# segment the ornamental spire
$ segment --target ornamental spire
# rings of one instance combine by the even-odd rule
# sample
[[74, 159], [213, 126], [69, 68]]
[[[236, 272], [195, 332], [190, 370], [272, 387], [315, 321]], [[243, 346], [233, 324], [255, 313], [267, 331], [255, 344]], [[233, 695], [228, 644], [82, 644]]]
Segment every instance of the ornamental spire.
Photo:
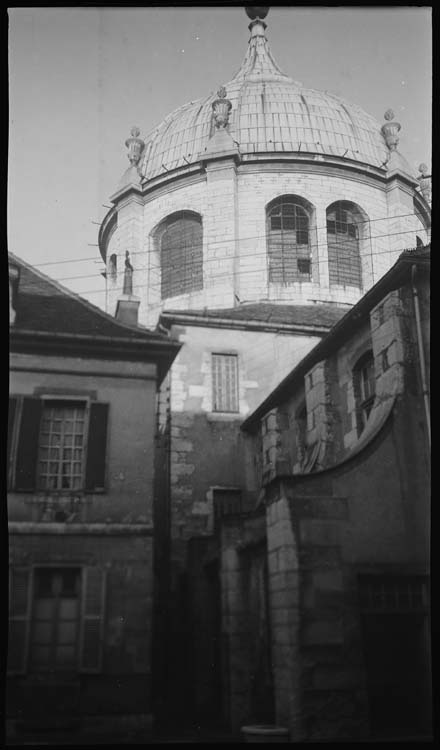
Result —
[[430, 204], [431, 202], [431, 177], [428, 166], [423, 162], [419, 167], [419, 171], [420, 175], [418, 178], [421, 192], [426, 201]]
[[401, 129], [400, 123], [393, 121], [395, 116], [392, 109], [388, 109], [384, 114], [384, 118], [386, 121], [382, 127], [381, 130], [384, 137], [387, 145], [390, 151], [396, 151], [399, 142], [399, 138], [398, 134]]
[[247, 51], [241, 67], [232, 80], [237, 81], [244, 79], [253, 81], [282, 80], [291, 80], [282, 71], [276, 62], [271, 53], [265, 33], [267, 26], [263, 19], [268, 15], [269, 7], [245, 7], [246, 14], [251, 20], [249, 27], [251, 34]]

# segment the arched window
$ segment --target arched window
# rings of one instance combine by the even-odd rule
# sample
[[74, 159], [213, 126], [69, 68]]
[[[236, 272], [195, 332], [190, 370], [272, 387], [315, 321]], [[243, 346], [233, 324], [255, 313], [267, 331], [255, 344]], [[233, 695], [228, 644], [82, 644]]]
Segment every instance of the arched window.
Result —
[[356, 410], [356, 417], [358, 434], [359, 436], [365, 427], [375, 399], [375, 377], [373, 352], [370, 350], [361, 357], [353, 368], [353, 382]]
[[203, 234], [201, 218], [198, 214], [188, 211], [181, 211], [166, 218], [160, 225], [156, 235], [160, 257], [161, 279], [161, 295], [163, 299], [203, 289]]
[[307, 431], [307, 415], [306, 404], [304, 401], [295, 413], [295, 436], [297, 460], [301, 465], [304, 461], [306, 456], [306, 451], [307, 445], [306, 441]]
[[109, 278], [113, 281], [115, 281], [117, 277], [117, 256], [114, 252], [113, 254], [111, 254], [109, 258], [108, 271]]
[[361, 289], [362, 283], [362, 278], [359, 239], [360, 231], [359, 226], [362, 220], [354, 204], [346, 201], [341, 201], [334, 204], [327, 209], [327, 238], [330, 285], [354, 286]]
[[310, 214], [301, 198], [294, 196], [283, 196], [270, 203], [267, 209], [267, 234], [269, 269], [269, 282], [276, 283], [287, 283], [311, 281], [311, 260], [310, 229], [309, 224]]

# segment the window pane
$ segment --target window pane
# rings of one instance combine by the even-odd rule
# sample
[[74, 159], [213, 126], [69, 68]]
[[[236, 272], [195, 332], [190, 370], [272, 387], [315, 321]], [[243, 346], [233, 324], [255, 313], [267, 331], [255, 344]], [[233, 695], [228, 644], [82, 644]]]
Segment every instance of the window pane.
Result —
[[[71, 405], [59, 402], [59, 404], [47, 403], [44, 408], [43, 422], [44, 430], [40, 435], [39, 472], [39, 486], [44, 489], [71, 489], [73, 485], [73, 477], [81, 476], [81, 483], [76, 482], [76, 488], [80, 487], [82, 483], [83, 459], [83, 444], [85, 405], [79, 404]], [[73, 454], [72, 447], [75, 441], [75, 463], [75, 469], [72, 464]], [[42, 459], [50, 458], [50, 463], [44, 463]]]
[[55, 660], [56, 666], [73, 666], [75, 662], [76, 652], [75, 646], [67, 646], [61, 645], [56, 648], [55, 655]]
[[51, 642], [53, 635], [53, 627], [52, 622], [40, 621], [41, 622], [36, 621], [34, 628], [33, 639], [34, 643], [41, 645], [48, 644]]
[[58, 629], [58, 642], [63, 645], [71, 645], [76, 643], [77, 627], [76, 622], [60, 622]]
[[36, 665], [40, 665], [48, 667], [49, 663], [50, 655], [50, 646], [44, 646], [33, 644], [32, 649], [31, 658], [32, 662]]

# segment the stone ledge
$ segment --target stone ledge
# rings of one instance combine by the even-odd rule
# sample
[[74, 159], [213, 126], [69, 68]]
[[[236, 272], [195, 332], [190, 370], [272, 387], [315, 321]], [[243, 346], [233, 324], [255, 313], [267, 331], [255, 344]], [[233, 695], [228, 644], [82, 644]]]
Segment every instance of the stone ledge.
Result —
[[106, 523], [92, 523], [88, 524], [76, 523], [56, 523], [10, 522], [7, 527], [10, 535], [30, 534], [40, 535], [87, 535], [110, 536], [118, 536], [137, 535], [152, 536], [153, 532], [153, 524], [146, 524]]

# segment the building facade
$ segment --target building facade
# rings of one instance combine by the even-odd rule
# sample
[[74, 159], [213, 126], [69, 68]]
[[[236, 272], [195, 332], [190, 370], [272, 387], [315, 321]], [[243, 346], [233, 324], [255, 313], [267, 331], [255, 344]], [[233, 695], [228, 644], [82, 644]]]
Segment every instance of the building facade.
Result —
[[[430, 240], [430, 176], [423, 164], [418, 177], [398, 149], [401, 126], [388, 109], [381, 124], [357, 106], [329, 93], [308, 89], [281, 71], [272, 54], [266, 35], [266, 8], [248, 8], [250, 38], [243, 62], [234, 77], [207, 96], [179, 107], [147, 135], [134, 127], [126, 143], [130, 164], [111, 199], [112, 206], [99, 229], [99, 247], [106, 266], [107, 311], [114, 315], [127, 259], [133, 270], [131, 298], [139, 304], [139, 319], [179, 340], [183, 346], [172, 367], [164, 395], [164, 423], [170, 427], [169, 441], [163, 440], [162, 477], [157, 505], [163, 535], [160, 548], [169, 550], [159, 569], [167, 643], [161, 640], [168, 685], [161, 683], [162, 705], [184, 717], [221, 714], [236, 728], [236, 720], [226, 705], [218, 712], [221, 683], [231, 679], [219, 644], [228, 637], [218, 613], [223, 589], [218, 559], [210, 551], [220, 517], [236, 508], [246, 512], [256, 501], [248, 486], [253, 471], [246, 456], [240, 425], [349, 310], [380, 281], [407, 247], [426, 246]], [[331, 429], [312, 448], [306, 445], [307, 419], [319, 420], [310, 405], [318, 392], [312, 389], [301, 409], [299, 446], [295, 466], [317, 468], [339, 450]], [[255, 566], [251, 607], [264, 607], [265, 556], [262, 552]], [[266, 677], [254, 681], [260, 709], [272, 691], [266, 652], [261, 669]], [[261, 639], [270, 644], [263, 617]], [[356, 426], [345, 440], [355, 441]]]
[[263, 720], [256, 683], [272, 692], [272, 720], [289, 728], [291, 739], [299, 741], [426, 737], [431, 735], [431, 658], [429, 606], [430, 544], [430, 418], [428, 398], [429, 369], [429, 249], [402, 255], [393, 267], [302, 361], [243, 424], [250, 453], [248, 486], [255, 493], [254, 511], [225, 516], [218, 536], [219, 562], [222, 590], [222, 630], [227, 635], [228, 687], [224, 700], [233, 726]]
[[10, 382], [8, 438], [9, 605], [8, 673], [6, 687], [9, 740], [17, 743], [57, 737], [57, 729], [77, 738], [89, 733], [91, 738], [103, 732], [123, 737], [140, 728], [149, 729], [152, 721], [152, 653], [154, 566], [154, 459], [157, 416], [157, 392], [180, 346], [160, 334], [125, 323], [124, 299], [119, 306], [117, 321], [10, 254]]

